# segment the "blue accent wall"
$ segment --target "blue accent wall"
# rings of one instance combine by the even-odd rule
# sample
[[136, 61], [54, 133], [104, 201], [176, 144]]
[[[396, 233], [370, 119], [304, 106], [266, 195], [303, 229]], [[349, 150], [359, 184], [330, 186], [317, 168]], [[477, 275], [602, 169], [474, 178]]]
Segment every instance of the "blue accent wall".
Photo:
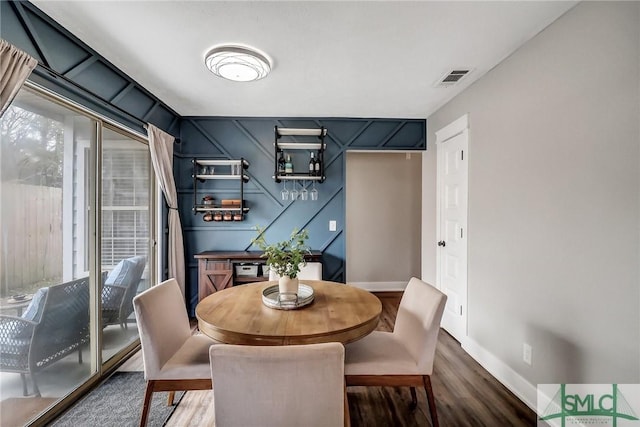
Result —
[[[426, 120], [412, 119], [282, 118], [184, 117], [181, 126], [181, 143], [177, 148], [174, 166], [179, 199], [179, 208], [183, 227], [187, 265], [187, 292], [191, 315], [197, 302], [197, 264], [193, 256], [198, 253], [211, 250], [258, 250], [249, 243], [256, 234], [254, 227], [259, 225], [267, 228], [267, 241], [275, 241], [287, 238], [295, 227], [309, 230], [311, 249], [323, 251], [324, 278], [328, 280], [345, 281], [345, 151], [350, 150], [426, 150]], [[274, 182], [274, 125], [295, 128], [327, 128], [325, 159], [325, 182], [316, 185], [320, 195], [317, 201], [282, 201], [280, 195], [283, 184]], [[251, 180], [246, 184], [244, 197], [250, 209], [243, 222], [204, 222], [201, 214], [193, 215], [194, 190], [192, 158], [207, 158], [235, 159], [244, 158], [251, 164], [247, 172]], [[213, 195], [216, 200], [239, 197], [239, 181], [222, 181], [216, 180], [198, 184], [198, 201], [205, 195]], [[292, 152], [297, 169], [307, 166], [309, 151]], [[329, 220], [337, 220], [337, 231], [333, 232], [328, 229]]]
[[[145, 133], [142, 124], [149, 122], [175, 136], [179, 135], [180, 119], [178, 114], [100, 55], [29, 2], [13, 1], [0, 1], [0, 37], [37, 59], [39, 64], [28, 79], [32, 81], [134, 130]], [[48, 71], [51, 70], [64, 77], [64, 79]]]

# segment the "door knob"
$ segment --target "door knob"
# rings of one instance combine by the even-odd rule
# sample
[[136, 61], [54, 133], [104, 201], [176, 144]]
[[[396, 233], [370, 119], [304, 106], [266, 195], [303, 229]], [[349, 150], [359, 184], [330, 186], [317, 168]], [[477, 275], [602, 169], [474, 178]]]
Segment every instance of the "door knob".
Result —
[[445, 247], [446, 245], [445, 241], [440, 241], [436, 244], [439, 246]]

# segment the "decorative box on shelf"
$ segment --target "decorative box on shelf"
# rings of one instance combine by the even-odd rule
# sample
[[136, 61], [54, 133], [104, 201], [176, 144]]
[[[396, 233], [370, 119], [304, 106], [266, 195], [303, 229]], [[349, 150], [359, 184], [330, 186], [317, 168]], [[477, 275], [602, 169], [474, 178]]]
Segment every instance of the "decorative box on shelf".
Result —
[[235, 272], [236, 276], [253, 277], [258, 277], [258, 270], [259, 264], [248, 264], [242, 263], [235, 265]]

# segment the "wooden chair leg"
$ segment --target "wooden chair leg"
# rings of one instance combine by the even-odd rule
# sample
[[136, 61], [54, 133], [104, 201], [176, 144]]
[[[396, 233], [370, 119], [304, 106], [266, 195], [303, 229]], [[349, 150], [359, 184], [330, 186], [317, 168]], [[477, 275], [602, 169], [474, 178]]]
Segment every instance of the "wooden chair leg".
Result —
[[149, 380], [146, 387], [143, 404], [141, 416], [139, 426], [141, 427], [145, 427], [147, 423], [149, 409], [150, 409], [153, 392], [154, 384], [154, 380]]
[[429, 375], [423, 376], [423, 381], [427, 398], [427, 400], [431, 417], [432, 425], [434, 427], [439, 427], [435, 402], [432, 386]]
[[416, 409], [417, 405], [417, 397], [415, 387], [410, 387], [410, 391], [412, 399], [410, 406], [411, 411], [412, 410]]
[[350, 418], [348, 400], [346, 385], [345, 384], [344, 393], [344, 427], [349, 427], [351, 426], [350, 422]]
[[170, 391], [168, 394], [167, 402], [167, 406], [169, 406], [173, 405], [175, 393], [175, 391]]

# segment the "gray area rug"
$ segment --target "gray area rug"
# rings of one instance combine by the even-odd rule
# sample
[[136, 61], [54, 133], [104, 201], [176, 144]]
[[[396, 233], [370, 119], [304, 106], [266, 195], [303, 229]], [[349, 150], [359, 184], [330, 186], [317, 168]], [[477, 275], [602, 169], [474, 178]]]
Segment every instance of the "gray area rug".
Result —
[[[146, 384], [142, 372], [116, 372], [111, 377], [101, 384], [64, 413], [50, 425], [58, 427], [69, 427], [90, 426], [111, 427], [138, 426]], [[173, 406], [166, 406], [168, 392], [153, 393], [151, 407], [149, 413], [148, 426], [164, 426], [184, 395], [184, 392], [177, 392], [175, 397]]]

